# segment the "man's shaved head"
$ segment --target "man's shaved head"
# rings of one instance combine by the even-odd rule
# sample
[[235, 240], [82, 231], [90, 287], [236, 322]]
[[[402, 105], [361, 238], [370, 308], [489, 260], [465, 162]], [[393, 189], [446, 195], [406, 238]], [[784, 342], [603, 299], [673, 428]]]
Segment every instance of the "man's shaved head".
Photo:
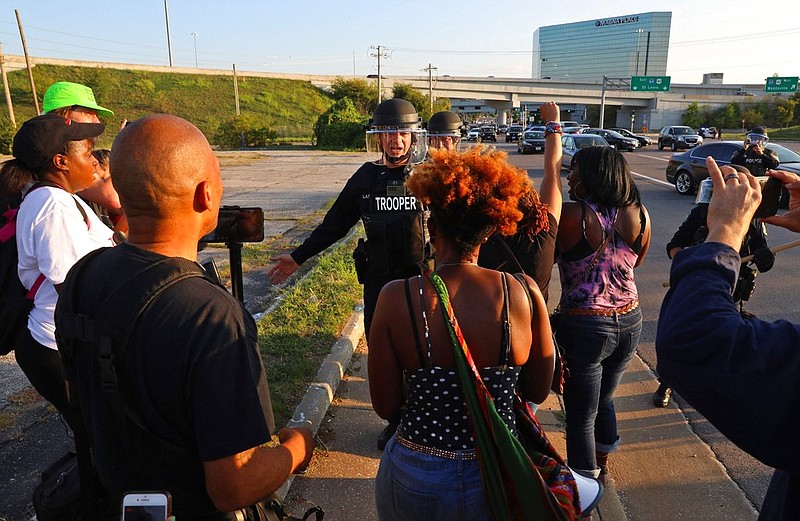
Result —
[[207, 181], [219, 192], [216, 196], [218, 203], [222, 195], [222, 185], [219, 172], [219, 164], [206, 138], [194, 125], [176, 116], [160, 114], [142, 118], [128, 124], [118, 135], [113, 144], [110, 161], [113, 183], [120, 196], [123, 208], [129, 219], [143, 216], [158, 218], [182, 216], [194, 210], [195, 191], [200, 183]]

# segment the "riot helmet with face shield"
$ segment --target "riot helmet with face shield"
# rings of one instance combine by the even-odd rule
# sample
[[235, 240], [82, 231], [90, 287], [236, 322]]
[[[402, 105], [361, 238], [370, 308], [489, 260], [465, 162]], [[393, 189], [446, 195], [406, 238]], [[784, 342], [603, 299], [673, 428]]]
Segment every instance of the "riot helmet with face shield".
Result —
[[425, 130], [421, 128], [421, 119], [413, 105], [409, 102], [400, 98], [393, 98], [382, 102], [376, 107], [369, 125], [366, 137], [368, 152], [376, 152], [382, 154], [386, 163], [392, 165], [415, 164], [422, 162], [425, 158], [427, 149], [425, 135]]
[[758, 126], [753, 128], [747, 133], [745, 142], [746, 146], [760, 145], [762, 149], [766, 147], [769, 140], [765, 127], [761, 126]]
[[449, 150], [457, 150], [460, 140], [463, 123], [458, 115], [451, 111], [441, 111], [434, 114], [427, 123], [427, 139], [429, 148], [445, 148]]

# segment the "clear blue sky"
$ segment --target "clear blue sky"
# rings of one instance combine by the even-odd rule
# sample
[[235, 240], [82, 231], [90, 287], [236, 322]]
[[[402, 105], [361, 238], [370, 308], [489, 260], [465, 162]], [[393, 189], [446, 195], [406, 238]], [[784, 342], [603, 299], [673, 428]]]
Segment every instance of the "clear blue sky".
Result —
[[[390, 58], [381, 61], [384, 75], [427, 75], [421, 70], [431, 63], [437, 75], [466, 76], [530, 77], [532, 33], [541, 26], [669, 9], [673, 10], [668, 70], [673, 83], [700, 83], [704, 72], [723, 72], [725, 83], [759, 83], [776, 72], [782, 76], [800, 76], [800, 20], [796, 0], [731, 1], [727, 0], [676, 0], [662, 4], [638, 1], [578, 0], [567, 2], [556, 0], [460, 0], [445, 2], [410, 0], [390, 2], [321, 0], [168, 0], [174, 66], [195, 67], [195, 41], [199, 67], [229, 69], [234, 62], [240, 71], [365, 75], [377, 72], [374, 46], [383, 46]], [[6, 54], [23, 54], [14, 9], [19, 11], [31, 55], [70, 59], [168, 65], [164, 0], [29, 0], [5, 5], [0, 13], [0, 41]]]

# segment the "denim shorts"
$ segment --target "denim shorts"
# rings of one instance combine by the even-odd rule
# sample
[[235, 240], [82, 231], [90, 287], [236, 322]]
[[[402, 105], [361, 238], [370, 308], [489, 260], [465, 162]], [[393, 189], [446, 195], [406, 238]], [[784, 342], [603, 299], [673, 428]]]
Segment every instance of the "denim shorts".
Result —
[[480, 474], [478, 460], [453, 460], [425, 454], [398, 444], [394, 435], [385, 447], [376, 479], [376, 502], [379, 521], [431, 521], [451, 519], [455, 520], [490, 521]]

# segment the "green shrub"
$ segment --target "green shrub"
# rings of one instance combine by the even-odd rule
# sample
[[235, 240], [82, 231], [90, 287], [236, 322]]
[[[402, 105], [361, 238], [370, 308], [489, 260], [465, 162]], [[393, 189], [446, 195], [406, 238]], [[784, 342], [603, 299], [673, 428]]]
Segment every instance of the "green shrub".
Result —
[[0, 154], [10, 155], [14, 137], [16, 130], [8, 119], [4, 118], [0, 118]]
[[346, 97], [337, 101], [325, 112], [320, 116], [314, 126], [314, 134], [317, 146], [321, 148], [338, 149], [364, 149], [364, 131], [368, 118], [358, 111], [351, 100]]
[[278, 137], [278, 132], [264, 123], [261, 117], [251, 114], [242, 114], [224, 122], [217, 128], [214, 139], [214, 142], [224, 149], [253, 148], [265, 147], [276, 141]]

